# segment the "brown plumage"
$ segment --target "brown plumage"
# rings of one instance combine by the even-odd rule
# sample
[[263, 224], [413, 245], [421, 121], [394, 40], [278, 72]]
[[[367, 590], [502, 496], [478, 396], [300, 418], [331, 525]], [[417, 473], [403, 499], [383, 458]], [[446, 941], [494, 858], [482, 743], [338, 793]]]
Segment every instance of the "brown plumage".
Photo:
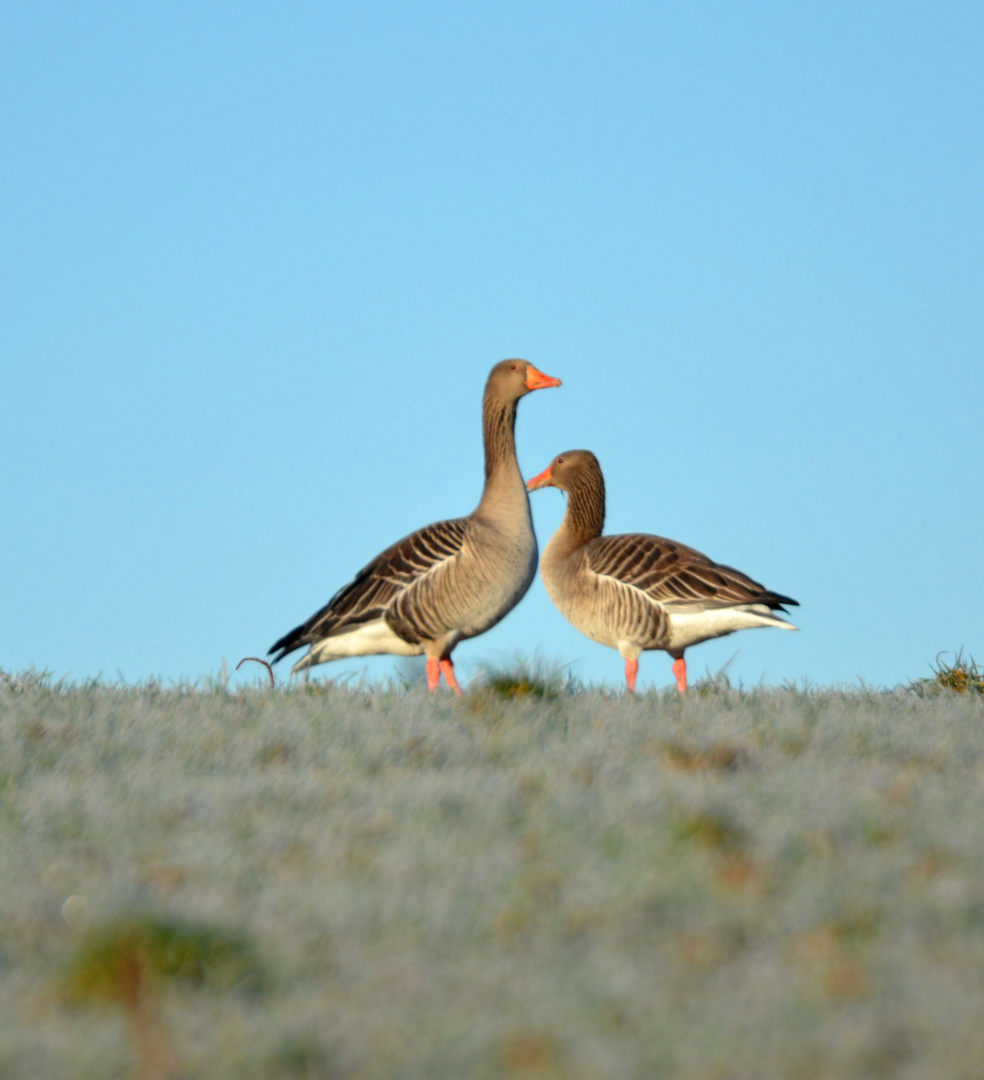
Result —
[[557, 456], [544, 472], [527, 483], [530, 490], [551, 485], [569, 493], [565, 518], [543, 552], [539, 568], [549, 594], [564, 616], [591, 639], [618, 649], [625, 661], [627, 687], [634, 691], [639, 655], [643, 650], [662, 649], [673, 657], [678, 690], [686, 690], [685, 648], [745, 628], [769, 626], [797, 629], [790, 623], [772, 613], [798, 601], [771, 591], [738, 570], [715, 562], [694, 549], [674, 541], [646, 534], [602, 535], [605, 512], [605, 485], [600, 465], [591, 451], [573, 450]]
[[483, 399], [483, 431], [485, 454], [485, 484], [479, 506], [466, 517], [438, 522], [412, 533], [382, 552], [308, 620], [277, 641], [270, 650], [275, 662], [307, 644], [310, 651], [293, 667], [294, 672], [340, 657], [381, 653], [427, 656], [428, 685], [434, 689], [442, 669], [449, 684], [458, 691], [450, 653], [459, 640], [477, 636], [500, 621], [525, 594], [535, 573], [537, 551], [526, 490], [516, 461], [514, 431], [518, 400], [532, 390], [561, 385], [559, 380], [546, 376], [522, 359], [500, 361], [490, 372]]

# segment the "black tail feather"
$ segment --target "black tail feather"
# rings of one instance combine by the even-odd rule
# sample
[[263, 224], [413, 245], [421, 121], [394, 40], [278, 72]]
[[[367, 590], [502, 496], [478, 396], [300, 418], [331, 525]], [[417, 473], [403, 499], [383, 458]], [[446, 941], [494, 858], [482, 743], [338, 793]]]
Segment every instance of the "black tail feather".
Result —
[[296, 627], [274, 643], [268, 651], [267, 655], [278, 654], [270, 661], [275, 664], [291, 653], [308, 643], [307, 633], [308, 623]]
[[796, 606], [800, 606], [798, 601], [792, 598], [771, 591], [763, 593], [757, 602], [766, 604], [769, 608], [775, 611], [785, 612], [785, 605]]

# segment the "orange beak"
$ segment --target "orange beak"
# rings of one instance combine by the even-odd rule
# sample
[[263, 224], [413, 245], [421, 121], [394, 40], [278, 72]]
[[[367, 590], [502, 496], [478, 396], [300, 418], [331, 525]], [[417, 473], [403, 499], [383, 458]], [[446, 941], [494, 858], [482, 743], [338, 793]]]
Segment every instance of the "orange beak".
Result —
[[547, 486], [551, 486], [553, 481], [552, 477], [551, 466], [548, 466], [542, 473], [532, 478], [527, 482], [526, 486], [528, 490], [533, 490]]
[[537, 369], [532, 364], [527, 364], [526, 386], [528, 390], [535, 390], [544, 388], [557, 387], [561, 385], [561, 380], [544, 374]]

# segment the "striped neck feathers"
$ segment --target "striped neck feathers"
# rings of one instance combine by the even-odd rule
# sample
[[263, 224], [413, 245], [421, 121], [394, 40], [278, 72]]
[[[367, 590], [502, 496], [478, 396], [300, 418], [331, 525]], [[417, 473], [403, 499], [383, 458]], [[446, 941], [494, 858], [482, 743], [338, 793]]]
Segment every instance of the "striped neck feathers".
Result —
[[602, 534], [605, 516], [605, 487], [602, 471], [595, 461], [587, 462], [567, 481], [568, 501], [566, 512], [561, 527], [575, 547], [596, 538]]
[[514, 432], [518, 403], [516, 399], [503, 401], [487, 393], [483, 400], [483, 436], [485, 455], [485, 474], [487, 482], [497, 470], [516, 462]]
[[523, 502], [528, 510], [528, 500], [516, 457], [514, 433], [518, 399], [503, 400], [487, 391], [483, 400], [483, 436], [485, 456], [485, 485], [480, 507], [488, 508], [504, 497], [512, 501]]

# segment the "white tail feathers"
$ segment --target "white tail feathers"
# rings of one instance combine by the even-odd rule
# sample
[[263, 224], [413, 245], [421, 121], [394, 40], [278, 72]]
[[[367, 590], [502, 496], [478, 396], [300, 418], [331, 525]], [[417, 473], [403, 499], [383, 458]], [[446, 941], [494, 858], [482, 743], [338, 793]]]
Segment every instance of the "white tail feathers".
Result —
[[703, 641], [729, 634], [738, 630], [768, 627], [797, 630], [796, 626], [775, 614], [762, 603], [690, 612], [675, 611], [668, 613], [671, 634], [668, 648], [673, 650], [686, 648]]

